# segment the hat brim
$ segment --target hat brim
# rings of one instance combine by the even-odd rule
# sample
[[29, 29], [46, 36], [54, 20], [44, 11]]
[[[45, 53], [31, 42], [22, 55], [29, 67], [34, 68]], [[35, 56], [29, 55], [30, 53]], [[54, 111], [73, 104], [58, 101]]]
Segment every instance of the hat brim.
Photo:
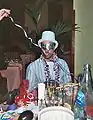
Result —
[[41, 49], [41, 43], [45, 41], [49, 41], [55, 43], [55, 50], [58, 46], [58, 42], [56, 40], [50, 41], [52, 40], [47, 40], [40, 39], [39, 38], [38, 45]]

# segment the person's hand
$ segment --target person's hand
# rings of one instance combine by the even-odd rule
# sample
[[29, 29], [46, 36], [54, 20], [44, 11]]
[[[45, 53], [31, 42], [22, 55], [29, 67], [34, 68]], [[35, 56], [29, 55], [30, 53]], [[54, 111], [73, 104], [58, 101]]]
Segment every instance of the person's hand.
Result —
[[8, 17], [10, 13], [10, 10], [8, 9], [1, 9], [0, 12], [0, 22], [4, 17]]

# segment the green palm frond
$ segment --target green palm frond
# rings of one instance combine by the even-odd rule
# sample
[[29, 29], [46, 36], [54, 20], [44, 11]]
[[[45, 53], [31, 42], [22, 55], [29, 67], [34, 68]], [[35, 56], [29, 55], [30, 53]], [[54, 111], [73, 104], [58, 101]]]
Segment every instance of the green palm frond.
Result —
[[77, 24], [73, 25], [69, 25], [63, 22], [63, 21], [59, 21], [51, 27], [51, 30], [55, 32], [56, 36], [60, 35], [61, 34], [65, 34], [69, 32], [73, 31], [77, 30], [75, 31], [80, 31], [78, 29], [81, 27], [77, 27]]
[[25, 6], [25, 10], [29, 16], [31, 16], [35, 24], [39, 24], [38, 23], [41, 17], [41, 10], [46, 0], [37, 0], [37, 1], [34, 7], [32, 8], [30, 4], [26, 4]]
[[[37, 16], [39, 15], [35, 15], [33, 11], [29, 6], [30, 5], [26, 5], [25, 8], [26, 13], [32, 18], [35, 25], [38, 24]], [[40, 13], [39, 12], [39, 14], [40, 14]]]

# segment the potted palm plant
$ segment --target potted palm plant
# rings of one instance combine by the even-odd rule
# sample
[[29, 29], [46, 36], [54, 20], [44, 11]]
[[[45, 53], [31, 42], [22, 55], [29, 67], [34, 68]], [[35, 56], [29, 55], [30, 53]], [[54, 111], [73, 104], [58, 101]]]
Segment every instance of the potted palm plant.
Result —
[[[25, 4], [25, 10], [27, 14], [32, 18], [30, 19], [34, 19], [33, 20], [34, 25], [35, 23], [36, 29], [33, 34], [32, 32], [31, 34], [32, 36], [30, 37], [33, 37], [33, 41], [37, 43], [37, 41], [38, 39], [36, 38], [40, 37], [40, 33], [44, 30], [41, 30], [38, 26], [39, 22], [41, 18], [41, 14], [42, 16], [41, 12], [42, 8], [47, 0], [35, 0], [34, 3], [33, 8], [32, 6], [32, 2], [29, 0], [27, 0]], [[47, 27], [49, 28], [43, 28], [47, 30], [53, 30], [51, 31], [55, 32], [56, 36], [57, 37], [61, 36], [61, 37], [62, 38], [63, 35], [64, 37], [65, 36], [73, 31], [79, 31], [80, 26], [79, 28], [77, 25], [78, 24], [71, 25], [73, 24], [69, 24], [64, 21], [60, 20], [58, 20], [54, 25]], [[58, 41], [60, 44], [60, 50], [64, 53], [66, 52], [63, 50], [64, 46], [64, 44], [66, 41], [65, 39], [58, 39], [60, 41]], [[29, 44], [31, 44], [30, 42]]]

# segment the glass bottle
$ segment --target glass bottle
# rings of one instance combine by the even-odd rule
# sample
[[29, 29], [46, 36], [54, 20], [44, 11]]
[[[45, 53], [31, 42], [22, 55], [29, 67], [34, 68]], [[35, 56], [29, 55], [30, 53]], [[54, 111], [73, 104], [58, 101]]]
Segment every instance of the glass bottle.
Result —
[[90, 102], [90, 97], [91, 99], [91, 101], [92, 101], [93, 101], [92, 95], [93, 97], [93, 91], [92, 93], [93, 89], [92, 82], [93, 84], [92, 80], [91, 67], [91, 65], [87, 64], [85, 64], [83, 68], [82, 78], [80, 82], [80, 86], [78, 92], [75, 102], [74, 109], [75, 119], [80, 120], [84, 120], [91, 119], [92, 118], [89, 113], [88, 110], [88, 105], [92, 103], [93, 103], [93, 102], [92, 102]]
[[91, 65], [89, 64], [87, 64], [84, 66], [84, 70], [86, 74], [85, 73], [86, 77], [85, 75], [86, 83], [86, 95], [85, 100], [86, 104], [85, 109], [87, 115], [87, 119], [92, 119], [93, 117], [93, 82], [91, 70]]

